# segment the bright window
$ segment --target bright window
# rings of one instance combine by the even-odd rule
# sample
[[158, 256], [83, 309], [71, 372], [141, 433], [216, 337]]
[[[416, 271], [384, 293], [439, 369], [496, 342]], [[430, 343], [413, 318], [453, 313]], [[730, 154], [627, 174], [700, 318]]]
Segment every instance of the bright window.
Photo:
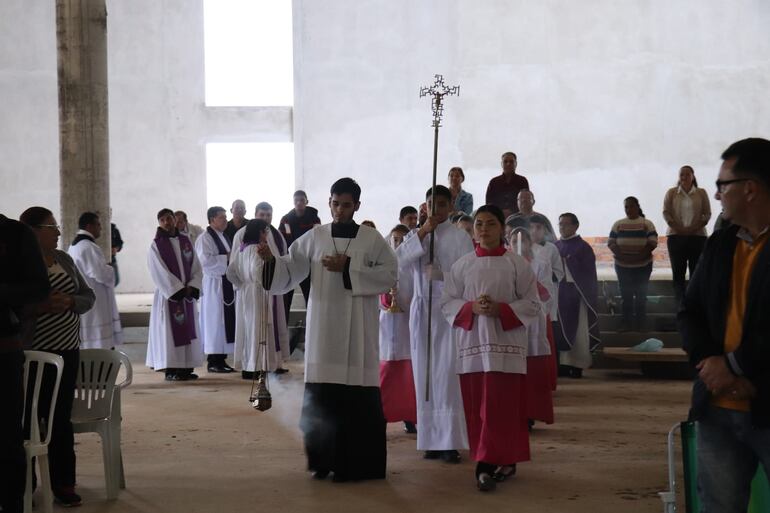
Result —
[[295, 181], [293, 143], [208, 143], [206, 147], [207, 177], [207, 205], [212, 206], [222, 206], [229, 211], [234, 199], [242, 199], [246, 202], [247, 218], [253, 217], [256, 204], [263, 201], [269, 202], [273, 207], [273, 225], [277, 227], [281, 217], [293, 208], [293, 195]]
[[204, 0], [205, 66], [205, 100], [207, 106], [293, 106], [293, 51], [292, 0]]

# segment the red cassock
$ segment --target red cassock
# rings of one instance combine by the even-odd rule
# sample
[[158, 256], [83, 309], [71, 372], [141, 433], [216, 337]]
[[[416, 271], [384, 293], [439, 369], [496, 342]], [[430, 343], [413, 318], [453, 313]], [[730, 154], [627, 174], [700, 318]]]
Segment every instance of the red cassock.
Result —
[[480, 461], [501, 466], [530, 460], [529, 437], [526, 409], [526, 377], [521, 374], [497, 372], [480, 372], [460, 375], [460, 382], [463, 399], [471, 458], [476, 461]]
[[396, 422], [403, 421], [416, 423], [416, 398], [411, 360], [397, 360], [393, 361], [380, 361], [380, 389], [384, 416], [387, 422]]

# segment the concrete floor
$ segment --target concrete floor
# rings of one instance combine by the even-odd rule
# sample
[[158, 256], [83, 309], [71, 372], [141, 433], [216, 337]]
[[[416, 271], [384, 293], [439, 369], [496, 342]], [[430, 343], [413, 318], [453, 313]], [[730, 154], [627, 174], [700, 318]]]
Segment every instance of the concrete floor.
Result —
[[657, 381], [629, 371], [589, 371], [583, 380], [560, 380], [556, 398], [556, 425], [537, 426], [531, 437], [532, 461], [520, 465], [518, 476], [487, 495], [476, 491], [473, 478], [474, 464], [466, 457], [461, 465], [452, 465], [423, 460], [415, 448], [415, 436], [403, 433], [399, 424], [388, 426], [388, 475], [385, 481], [341, 484], [314, 481], [307, 475], [298, 423], [302, 390], [302, 363], [290, 362], [291, 373], [271, 381], [274, 407], [267, 412], [255, 412], [247, 402], [251, 383], [241, 380], [239, 374], [211, 375], [203, 371], [197, 382], [169, 383], [143, 365], [145, 330], [128, 329], [130, 343], [123, 346], [134, 362], [134, 384], [124, 392], [123, 448], [127, 485], [117, 501], [105, 500], [100, 446], [96, 435], [77, 435], [78, 490], [85, 500], [80, 512], [136, 513], [141, 512], [305, 511], [322, 512], [400, 511], [411, 512], [465, 512], [473, 510], [532, 512], [660, 512], [663, 506], [656, 493], [667, 487], [665, 435], [669, 427], [686, 416], [690, 384], [685, 381]]

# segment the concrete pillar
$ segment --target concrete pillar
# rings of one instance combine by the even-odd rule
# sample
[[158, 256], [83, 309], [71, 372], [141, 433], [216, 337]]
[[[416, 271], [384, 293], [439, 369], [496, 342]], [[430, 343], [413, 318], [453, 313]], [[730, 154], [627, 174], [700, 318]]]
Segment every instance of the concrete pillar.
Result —
[[108, 115], [107, 76], [107, 17], [105, 0], [56, 0], [56, 14], [60, 147], [60, 183], [62, 243], [65, 248], [69, 246], [77, 230], [77, 219], [83, 211], [99, 211], [103, 226], [102, 236], [98, 241], [106, 256], [110, 255], [110, 231]]

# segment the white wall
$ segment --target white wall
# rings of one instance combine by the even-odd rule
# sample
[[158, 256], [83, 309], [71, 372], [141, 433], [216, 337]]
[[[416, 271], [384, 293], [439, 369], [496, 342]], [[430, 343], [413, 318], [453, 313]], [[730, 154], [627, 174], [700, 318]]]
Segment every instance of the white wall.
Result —
[[692, 164], [701, 183], [712, 194], [721, 151], [732, 141], [749, 136], [770, 136], [770, 3], [759, 0], [680, 2], [656, 0], [525, 1], [521, 0], [325, 1], [295, 0], [295, 19], [301, 40], [296, 46], [295, 139], [302, 182], [318, 200], [328, 197], [328, 188], [334, 179], [347, 175], [357, 178], [364, 189], [360, 219], [372, 218], [383, 231], [395, 224], [399, 206], [418, 203], [431, 182], [432, 136], [429, 100], [418, 98], [418, 87], [432, 82], [433, 73], [443, 73], [449, 85], [461, 85], [460, 98], [448, 98], [439, 151], [439, 181], [445, 183], [449, 167], [462, 165], [476, 206], [482, 205], [487, 181], [499, 172], [499, 155], [508, 149], [518, 153], [520, 172], [527, 176], [538, 200], [535, 208], [553, 218], [563, 211], [572, 210], [581, 218], [584, 235], [606, 235], [613, 221], [623, 216], [622, 198], [636, 194], [650, 219], [664, 232], [661, 209], [664, 190], [674, 184], [680, 165]]
[[[122, 277], [118, 292], [152, 291], [152, 284], [146, 268], [146, 255], [157, 225], [156, 212], [163, 207], [185, 210], [193, 223], [206, 225], [206, 141], [282, 141], [291, 140], [291, 108], [207, 109], [204, 104], [204, 64], [202, 0], [108, 0], [109, 109], [111, 193], [113, 217], [126, 243], [118, 258]], [[55, 2], [44, 0], [3, 0], [0, 4], [0, 190], [0, 211], [15, 218], [30, 205], [47, 206], [59, 217], [58, 129], [55, 22]]]
[[[674, 182], [678, 166], [689, 162], [712, 193], [720, 152], [738, 137], [770, 135], [770, 3], [760, 0], [673, 2], [658, 0], [546, 0], [542, 1], [472, 0], [293, 0], [295, 27], [295, 96], [294, 131], [298, 186], [307, 189], [312, 203], [329, 219], [325, 204], [331, 182], [344, 175], [356, 177], [364, 189], [360, 219], [372, 218], [383, 231], [395, 223], [400, 206], [418, 203], [429, 185], [432, 153], [429, 100], [418, 98], [418, 87], [432, 82], [433, 73], [443, 73], [450, 85], [461, 84], [461, 97], [449, 99], [440, 147], [440, 180], [452, 165], [463, 165], [478, 206], [489, 178], [498, 173], [499, 154], [513, 149], [538, 198], [536, 208], [552, 217], [568, 209], [580, 215], [585, 235], [604, 235], [614, 219], [622, 216], [621, 198], [634, 193], [657, 226], [663, 191]], [[186, 209], [195, 223], [202, 224], [206, 206], [205, 141], [290, 141], [292, 126], [290, 108], [235, 112], [204, 108], [202, 0], [108, 0], [111, 194], [114, 218], [127, 242], [120, 259], [123, 292], [150, 290], [145, 260], [159, 207]], [[2, 0], [0, 12], [0, 211], [14, 217], [31, 204], [41, 204], [59, 212], [58, 139], [54, 2], [46, 0]], [[229, 118], [237, 126], [231, 133], [225, 125]]]

